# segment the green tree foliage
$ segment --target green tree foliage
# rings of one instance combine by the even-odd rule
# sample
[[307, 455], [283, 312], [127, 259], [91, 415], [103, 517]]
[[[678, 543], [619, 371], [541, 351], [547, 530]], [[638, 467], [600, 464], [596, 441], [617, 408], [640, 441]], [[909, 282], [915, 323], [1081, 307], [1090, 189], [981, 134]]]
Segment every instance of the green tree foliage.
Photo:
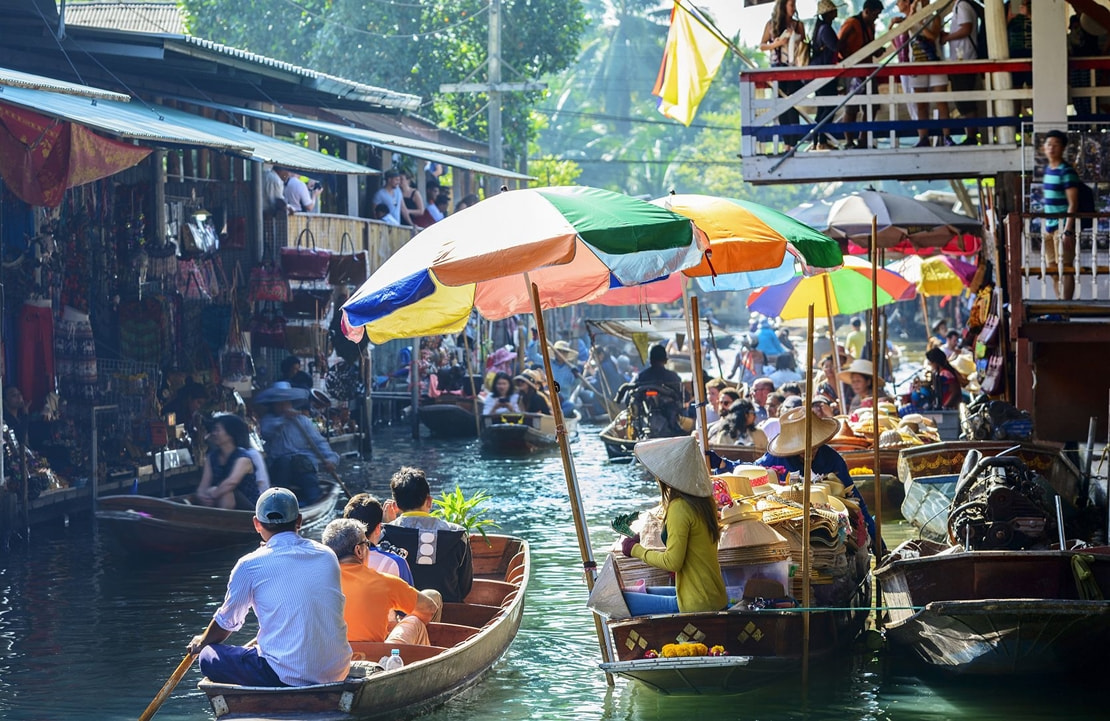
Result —
[[[440, 94], [440, 84], [487, 80], [488, 4], [485, 0], [184, 0], [192, 31], [199, 36], [369, 84], [421, 96], [426, 104], [424, 113], [443, 126], [474, 138], [487, 138], [487, 97], [483, 94]], [[563, 71], [576, 57], [585, 19], [580, 0], [502, 0], [502, 73], [504, 82], [529, 80]], [[529, 114], [540, 93], [514, 93], [503, 96], [503, 132], [506, 160], [524, 157], [532, 131]]]

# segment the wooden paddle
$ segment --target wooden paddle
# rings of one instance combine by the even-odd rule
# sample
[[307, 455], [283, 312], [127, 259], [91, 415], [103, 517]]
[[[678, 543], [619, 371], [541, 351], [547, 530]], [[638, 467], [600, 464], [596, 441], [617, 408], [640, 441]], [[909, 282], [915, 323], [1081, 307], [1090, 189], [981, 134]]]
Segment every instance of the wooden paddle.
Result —
[[149, 721], [157, 712], [161, 706], [169, 696], [197, 657], [197, 655], [190, 653], [185, 656], [160, 690], [145, 710], [139, 717], [139, 721]]

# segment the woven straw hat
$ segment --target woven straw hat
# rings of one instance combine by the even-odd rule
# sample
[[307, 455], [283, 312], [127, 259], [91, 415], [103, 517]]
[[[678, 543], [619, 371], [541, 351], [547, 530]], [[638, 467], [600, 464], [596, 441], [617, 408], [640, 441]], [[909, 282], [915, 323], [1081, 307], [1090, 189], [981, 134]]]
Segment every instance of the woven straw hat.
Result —
[[565, 362], [572, 363], [577, 361], [579, 355], [577, 349], [573, 348], [566, 340], [560, 340], [550, 346], [552, 352], [559, 355]]
[[855, 373], [870, 377], [874, 377], [873, 365], [871, 361], [860, 359], [854, 359], [847, 367], [842, 369], [838, 376], [839, 380], [850, 384], [852, 374]]
[[636, 444], [634, 450], [635, 455], [647, 470], [660, 481], [674, 489], [695, 497], [709, 497], [712, 493], [712, 485], [704, 457], [694, 437], [687, 436], [644, 441]]
[[[769, 443], [769, 451], [775, 456], [791, 456], [804, 453], [806, 445], [805, 430], [806, 408], [799, 408], [788, 411], [785, 415], [780, 415], [780, 430], [779, 435]], [[835, 420], [813, 416], [811, 432], [811, 446], [815, 449], [829, 441], [837, 432], [840, 424]]]

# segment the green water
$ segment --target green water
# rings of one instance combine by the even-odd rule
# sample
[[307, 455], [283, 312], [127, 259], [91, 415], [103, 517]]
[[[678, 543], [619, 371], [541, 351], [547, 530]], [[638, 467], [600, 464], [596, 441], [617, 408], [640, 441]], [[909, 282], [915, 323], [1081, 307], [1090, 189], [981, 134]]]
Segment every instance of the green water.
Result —
[[[390, 473], [403, 463], [425, 466], [437, 486], [488, 490], [497, 499], [491, 510], [505, 532], [523, 536], [531, 542], [533, 571], [522, 630], [506, 657], [479, 685], [425, 718], [436, 721], [460, 719], [579, 719], [687, 721], [699, 719], [793, 720], [797, 719], [884, 720], [1005, 719], [1009, 721], [1106, 718], [1100, 683], [1037, 679], [988, 683], [930, 677], [912, 665], [884, 656], [847, 657], [815, 671], [808, 690], [794, 677], [748, 694], [712, 698], [666, 697], [620, 679], [612, 689], [596, 666], [599, 656], [577, 563], [578, 555], [558, 454], [518, 461], [482, 458], [477, 442], [412, 441], [404, 429], [389, 429], [375, 436], [375, 459], [364, 466], [345, 469], [350, 486], [383, 492]], [[137, 563], [118, 552], [86, 519], [73, 519], [72, 525], [36, 529], [30, 545], [16, 547], [0, 559], [0, 718], [14, 721], [135, 719], [183, 656], [185, 642], [206, 624], [225, 589], [228, 570], [243, 549], [200, 557]], [[598, 439], [585, 430], [574, 451], [596, 552], [601, 557], [614, 536], [606, 525], [611, 516], [651, 504], [655, 486], [634, 467], [608, 464]], [[200, 675], [194, 669], [187, 675], [156, 718], [197, 721], [212, 718], [206, 699], [194, 686]], [[251, 630], [246, 628], [232, 639], [245, 642]], [[887, 533], [904, 534], [905, 530], [889, 524]]]

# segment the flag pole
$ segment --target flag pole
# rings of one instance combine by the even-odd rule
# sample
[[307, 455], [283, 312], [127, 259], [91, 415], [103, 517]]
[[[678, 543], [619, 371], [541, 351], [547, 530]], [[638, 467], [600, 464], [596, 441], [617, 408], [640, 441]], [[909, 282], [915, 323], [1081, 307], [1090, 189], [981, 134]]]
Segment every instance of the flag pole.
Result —
[[[564, 417], [557, 393], [552, 393], [550, 407], [554, 421], [571, 508], [587, 589], [592, 592], [595, 583], [597, 566], [591, 546], [583, 505], [581, 499]], [[556, 385], [553, 377], [551, 356], [548, 345], [538, 287], [525, 272], [525, 279], [530, 291], [540, 350], [542, 356], [548, 388], [554, 391]], [[606, 631], [599, 616], [593, 612], [593, 619], [603, 662], [608, 663], [611, 659]], [[607, 683], [613, 687], [614, 682], [611, 674], [606, 672]]]

